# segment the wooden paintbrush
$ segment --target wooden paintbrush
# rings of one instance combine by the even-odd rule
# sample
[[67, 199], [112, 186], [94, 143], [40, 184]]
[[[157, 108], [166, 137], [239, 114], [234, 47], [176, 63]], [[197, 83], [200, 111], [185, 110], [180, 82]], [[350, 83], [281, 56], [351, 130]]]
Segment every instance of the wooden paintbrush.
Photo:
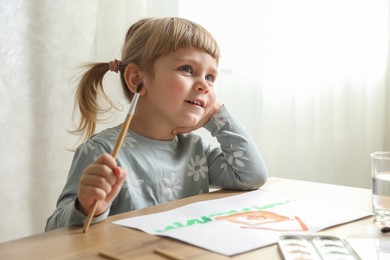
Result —
[[[132, 101], [130, 105], [129, 111], [123, 124], [122, 125], [117, 141], [111, 155], [116, 159], [129, 127], [132, 117], [134, 113], [137, 102], [140, 94], [139, 94], [143, 87], [143, 83], [142, 82], [137, 85], [136, 92], [133, 97]], [[96, 200], [93, 205], [88, 215], [83, 227], [83, 233], [87, 232], [95, 213], [99, 202], [100, 201]]]

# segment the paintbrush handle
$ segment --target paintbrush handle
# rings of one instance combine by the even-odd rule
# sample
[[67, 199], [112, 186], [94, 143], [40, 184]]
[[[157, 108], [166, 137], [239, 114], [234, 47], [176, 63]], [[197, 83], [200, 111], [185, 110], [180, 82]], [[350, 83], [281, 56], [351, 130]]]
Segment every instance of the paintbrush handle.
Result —
[[[121, 127], [121, 130], [111, 155], [112, 155], [115, 160], [117, 157], [121, 146], [127, 133], [133, 115], [139, 98], [139, 93], [143, 87], [143, 83], [142, 82], [138, 84], [136, 92], [130, 105], [129, 111], [126, 117], [124, 122]], [[94, 216], [99, 202], [100, 201], [96, 200], [93, 205], [90, 211], [89, 212], [83, 227], [83, 233], [87, 232]]]
[[[127, 132], [132, 118], [132, 114], [128, 114], [123, 124], [114, 148], [112, 152], [112, 156], [116, 159]], [[84, 224], [83, 231], [83, 233], [87, 232], [94, 216], [99, 202], [100, 201], [96, 200], [88, 214], [87, 218]]]
[[113, 150], [112, 153], [113, 158], [116, 159], [123, 142], [128, 130], [132, 117], [132, 115], [130, 114], [128, 114], [123, 124], [122, 125], [121, 130], [118, 137], [117, 141]]
[[98, 199], [97, 201], [96, 199], [88, 215], [83, 227], [83, 233], [86, 233], [88, 230], [92, 221], [94, 215], [96, 211], [97, 207], [99, 203]]
[[[114, 158], [115, 160], [118, 155], [119, 151], [121, 148], [123, 141], [125, 138], [130, 125], [131, 120], [133, 117], [134, 110], [138, 100], [138, 93], [134, 96], [135, 98], [133, 101], [130, 105], [129, 113], [127, 115], [125, 120], [122, 125], [121, 130], [115, 144], [114, 149], [111, 154]], [[99, 202], [98, 200], [95, 200], [94, 205], [93, 203], [92, 208], [88, 213], [87, 219], [85, 220], [83, 229], [83, 233], [87, 232], [94, 216]]]

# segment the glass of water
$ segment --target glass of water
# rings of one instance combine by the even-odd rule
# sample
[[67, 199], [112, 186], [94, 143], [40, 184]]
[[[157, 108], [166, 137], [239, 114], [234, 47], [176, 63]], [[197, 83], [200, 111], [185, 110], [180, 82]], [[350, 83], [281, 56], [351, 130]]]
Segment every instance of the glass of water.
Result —
[[380, 151], [378, 152], [371, 153], [371, 163], [372, 167], [371, 171], [372, 179], [372, 202], [374, 218], [376, 223], [383, 225], [390, 225], [390, 152], [384, 151]]

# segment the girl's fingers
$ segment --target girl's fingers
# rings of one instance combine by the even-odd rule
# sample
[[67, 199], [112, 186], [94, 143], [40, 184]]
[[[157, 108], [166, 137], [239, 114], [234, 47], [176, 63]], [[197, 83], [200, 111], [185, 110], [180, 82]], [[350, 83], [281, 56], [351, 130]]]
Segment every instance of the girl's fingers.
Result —
[[125, 169], [120, 167], [117, 167], [113, 169], [113, 172], [116, 177], [116, 183], [113, 184], [111, 188], [111, 192], [107, 194], [106, 201], [110, 204], [116, 197], [120, 191], [125, 179], [126, 179], [127, 173]]
[[116, 198], [127, 175], [126, 169], [120, 167], [116, 167], [116, 166], [112, 169], [103, 164], [94, 163], [88, 166], [85, 171], [80, 181], [79, 191], [78, 195], [80, 204], [87, 209], [95, 200], [104, 200], [108, 206], [112, 201]]
[[[103, 154], [93, 163], [86, 167], [81, 177], [79, 186], [78, 193], [79, 202], [83, 208], [89, 208], [93, 204], [95, 200], [107, 200], [108, 195], [112, 193], [112, 188], [118, 181], [118, 179], [114, 173], [114, 171], [117, 172], [117, 164], [115, 160], [111, 155], [107, 154]], [[122, 175], [119, 169], [118, 176]], [[115, 198], [117, 194], [116, 191]]]
[[102, 189], [91, 186], [86, 186], [82, 188], [84, 189], [82, 195], [79, 195], [79, 200], [82, 200], [83, 197], [87, 197], [85, 198], [89, 200], [90, 207], [93, 203], [95, 200], [102, 200], [106, 199], [107, 195], [107, 193], [103, 190]]
[[106, 153], [101, 156], [94, 162], [97, 164], [101, 164], [105, 165], [110, 168], [112, 169], [116, 167], [117, 167], [117, 165], [116, 161], [110, 154]]
[[114, 173], [117, 179], [116, 184], [117, 185], [122, 185], [127, 176], [127, 172], [124, 168], [120, 167], [118, 167], [114, 169]]
[[[105, 165], [101, 164], [91, 164], [85, 169], [84, 173], [85, 177], [94, 178], [95, 178], [97, 182], [98, 180], [103, 181], [104, 178], [110, 185], [112, 185], [116, 182], [116, 178], [114, 174], [113, 173], [113, 169], [110, 168]], [[95, 185], [97, 184], [96, 182]]]
[[111, 176], [110, 180], [111, 179], [113, 179], [113, 181], [109, 181], [106, 177], [99, 175], [87, 175], [80, 181], [80, 185], [82, 185], [91, 189], [99, 189], [105, 192], [105, 193], [109, 193], [111, 191], [111, 187], [114, 183], [115, 185], [116, 180], [115, 176]]

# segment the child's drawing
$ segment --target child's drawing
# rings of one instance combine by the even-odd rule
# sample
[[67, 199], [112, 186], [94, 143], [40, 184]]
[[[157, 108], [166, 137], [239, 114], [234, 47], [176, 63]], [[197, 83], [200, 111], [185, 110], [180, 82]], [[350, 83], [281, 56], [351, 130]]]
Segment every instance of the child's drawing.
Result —
[[273, 212], [267, 211], [249, 211], [247, 212], [234, 213], [229, 215], [216, 217], [215, 220], [222, 220], [229, 221], [243, 225], [242, 228], [247, 228], [267, 230], [280, 231], [309, 231], [306, 225], [298, 216], [290, 217], [284, 216]]

